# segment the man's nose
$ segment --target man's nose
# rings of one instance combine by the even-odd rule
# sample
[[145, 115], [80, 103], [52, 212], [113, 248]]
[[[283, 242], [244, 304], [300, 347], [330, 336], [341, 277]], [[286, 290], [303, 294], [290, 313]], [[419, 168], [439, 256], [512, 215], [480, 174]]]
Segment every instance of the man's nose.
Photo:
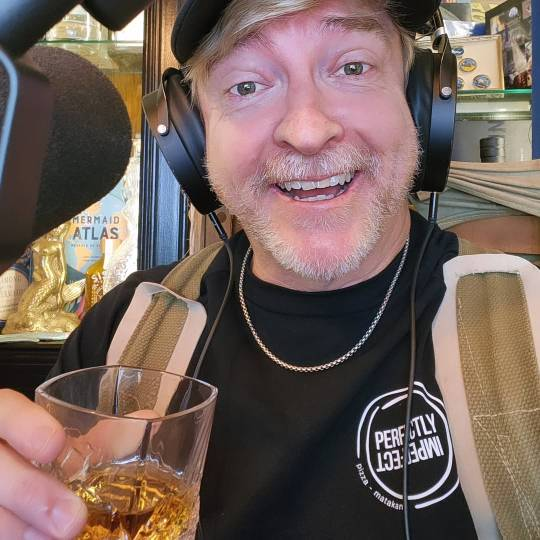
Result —
[[279, 146], [291, 148], [304, 155], [314, 155], [320, 152], [329, 142], [337, 142], [343, 137], [344, 129], [340, 121], [330, 116], [326, 111], [322, 98], [315, 92], [303, 92], [299, 89], [295, 96], [291, 97], [287, 100], [286, 109], [281, 120], [274, 131], [274, 140]]

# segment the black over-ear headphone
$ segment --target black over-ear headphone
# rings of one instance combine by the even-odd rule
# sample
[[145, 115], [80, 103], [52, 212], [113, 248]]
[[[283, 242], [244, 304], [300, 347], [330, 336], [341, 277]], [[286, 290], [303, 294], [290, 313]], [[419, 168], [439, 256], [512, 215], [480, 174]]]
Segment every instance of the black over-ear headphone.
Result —
[[[457, 64], [444, 29], [442, 18], [438, 11], [433, 19], [435, 29], [432, 39], [435, 52], [428, 50], [418, 50], [408, 77], [407, 96], [412, 116], [417, 127], [422, 151], [419, 170], [412, 191], [442, 192], [445, 188], [450, 163], [454, 130], [457, 86]], [[159, 89], [143, 97], [143, 107], [151, 130], [174, 175], [196, 209], [203, 214], [209, 214], [219, 207], [220, 203], [209, 184], [204, 164], [205, 144], [204, 130], [198, 110], [192, 105], [189, 86], [184, 82], [182, 71], [172, 68], [164, 71]]]
[[[415, 179], [413, 191], [432, 191], [429, 226], [417, 259], [411, 286], [410, 305], [411, 333], [409, 387], [406, 407], [404, 448], [408, 448], [411, 421], [416, 359], [416, 323], [415, 304], [417, 280], [421, 263], [436, 222], [437, 193], [443, 191], [446, 184], [450, 163], [454, 130], [457, 86], [457, 63], [444, 30], [441, 14], [437, 12], [433, 18], [434, 31], [432, 37], [434, 52], [427, 50], [417, 51], [408, 79], [407, 97], [411, 113], [417, 128], [422, 152], [418, 174]], [[204, 165], [205, 142], [203, 126], [198, 112], [191, 103], [189, 86], [184, 83], [182, 72], [176, 69], [169, 69], [164, 72], [159, 89], [143, 98], [143, 105], [149, 125], [173, 173], [196, 209], [203, 214], [207, 213], [220, 233], [220, 225], [214, 213], [220, 204], [209, 184]], [[233, 277], [233, 256], [229, 243], [225, 240], [224, 245], [229, 257], [229, 281], [221, 306], [209, 332], [192, 376], [197, 377], [202, 363], [232, 289]], [[403, 506], [405, 538], [410, 539], [408, 460], [404, 459], [403, 472]], [[226, 240], [226, 234], [221, 230], [220, 236]]]

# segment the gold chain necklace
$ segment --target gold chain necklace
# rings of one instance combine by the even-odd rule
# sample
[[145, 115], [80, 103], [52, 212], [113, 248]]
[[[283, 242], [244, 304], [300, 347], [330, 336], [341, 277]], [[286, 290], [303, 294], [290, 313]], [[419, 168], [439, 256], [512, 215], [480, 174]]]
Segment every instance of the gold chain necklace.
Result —
[[407, 257], [409, 246], [409, 239], [407, 239], [403, 249], [403, 253], [397, 270], [384, 297], [383, 301], [370, 325], [367, 330], [357, 343], [347, 352], [338, 358], [330, 362], [315, 366], [297, 366], [283, 361], [271, 352], [261, 339], [255, 329], [248, 311], [243, 291], [246, 267], [252, 250], [251, 245], [248, 249], [243, 260], [239, 280], [239, 297], [242, 313], [254, 339], [262, 351], [275, 363], [283, 368], [294, 372], [303, 373], [309, 373], [325, 371], [343, 363], [362, 347], [374, 330], [382, 316], [397, 282], [405, 263]]

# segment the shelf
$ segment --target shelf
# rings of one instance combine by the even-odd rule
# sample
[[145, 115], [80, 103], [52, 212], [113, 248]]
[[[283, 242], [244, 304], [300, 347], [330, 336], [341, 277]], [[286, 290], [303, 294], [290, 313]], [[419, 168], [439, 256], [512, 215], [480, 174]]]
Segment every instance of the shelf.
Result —
[[58, 340], [56, 341], [45, 341], [33, 342], [29, 341], [11, 342], [8, 341], [4, 342], [0, 342], [0, 350], [6, 350], [10, 349], [15, 350], [30, 350], [37, 349], [35, 350], [49, 349], [59, 351], [65, 343], [65, 340]]
[[2, 373], [2, 388], [9, 388], [22, 393], [32, 400], [34, 399], [35, 388], [43, 382], [59, 357], [61, 343], [36, 344], [22, 343], [21, 344], [9, 343], [5, 344], [0, 344], [0, 369]]
[[525, 96], [531, 97], [532, 93], [532, 89], [519, 89], [497, 90], [490, 89], [492, 90], [460, 90], [458, 93], [458, 100], [479, 99], [507, 97], [515, 97], [522, 96], [518, 99], [525, 99]]
[[518, 120], [531, 120], [531, 111], [532, 89], [518, 89], [516, 90], [495, 90], [473, 91], [461, 91], [458, 93], [457, 114], [457, 120], [474, 120], [495, 121]]
[[69, 40], [63, 39], [61, 40], [41, 40], [37, 43], [44, 44], [80, 44], [84, 45], [101, 44], [128, 44], [139, 45], [142, 49], [143, 41], [130, 41], [108, 40], [79, 40], [71, 39]]
[[142, 66], [143, 43], [136, 41], [118, 41], [108, 40], [92, 41], [70, 40], [44, 40], [39, 42], [40, 45], [59, 47], [70, 51], [86, 59], [104, 71], [110, 71], [122, 73], [131, 73], [142, 74]]

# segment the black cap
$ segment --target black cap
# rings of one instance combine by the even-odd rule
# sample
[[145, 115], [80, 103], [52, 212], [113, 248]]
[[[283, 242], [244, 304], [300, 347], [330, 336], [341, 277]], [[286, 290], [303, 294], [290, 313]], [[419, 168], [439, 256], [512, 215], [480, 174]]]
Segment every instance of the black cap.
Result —
[[[172, 34], [172, 51], [179, 62], [183, 64], [191, 57], [202, 40], [212, 29], [217, 23], [225, 9], [232, 0], [185, 0], [176, 20]], [[419, 30], [432, 17], [439, 7], [441, 0], [393, 0], [394, 12], [399, 13], [398, 20], [403, 27], [412, 32]]]

